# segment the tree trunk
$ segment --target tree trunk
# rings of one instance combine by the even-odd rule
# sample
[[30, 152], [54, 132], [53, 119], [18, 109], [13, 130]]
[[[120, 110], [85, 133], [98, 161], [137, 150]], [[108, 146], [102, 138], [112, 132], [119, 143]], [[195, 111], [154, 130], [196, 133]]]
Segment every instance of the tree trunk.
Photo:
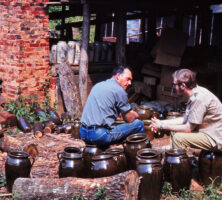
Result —
[[[114, 200], [116, 199], [121, 200], [136, 200], [138, 195], [139, 179], [138, 174], [132, 170], [117, 174], [113, 176], [101, 178], [89, 179], [78, 178], [72, 177], [56, 179], [54, 178], [17, 178], [13, 186], [13, 193], [18, 195], [18, 199], [25, 200], [43, 199], [45, 200], [50, 199], [48, 200], [55, 199], [60, 200], [64, 199], [68, 200], [80, 196], [85, 200], [102, 199], [106, 198], [96, 198], [95, 194], [99, 192], [104, 191], [104, 196]], [[102, 190], [101, 186], [104, 186], [104, 190]]]
[[59, 76], [61, 89], [62, 91], [64, 102], [67, 112], [74, 118], [80, 118], [82, 110], [82, 107], [80, 98], [79, 89], [74, 80], [74, 75], [69, 64], [65, 63], [61, 63], [57, 68]]
[[4, 137], [0, 138], [0, 149], [5, 152], [18, 151], [22, 151], [26, 152], [33, 157], [36, 157], [38, 155], [38, 151], [35, 142], [31, 140], [29, 141], [19, 140], [13, 137], [8, 135], [4, 135]]
[[89, 9], [89, 5], [86, 3], [84, 3], [83, 6], [83, 24], [82, 39], [82, 43], [80, 60], [79, 75], [79, 86], [82, 106], [84, 106], [85, 103], [87, 98], [87, 87], [88, 79], [87, 81], [88, 69], [88, 52], [89, 34], [89, 22], [90, 18]]

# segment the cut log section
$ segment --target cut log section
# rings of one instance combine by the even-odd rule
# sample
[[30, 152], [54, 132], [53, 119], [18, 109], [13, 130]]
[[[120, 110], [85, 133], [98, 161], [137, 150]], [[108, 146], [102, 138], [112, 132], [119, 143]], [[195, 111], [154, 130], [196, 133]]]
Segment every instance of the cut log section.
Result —
[[18, 195], [18, 200], [29, 200], [40, 199], [49, 200], [53, 199], [62, 200], [67, 199], [65, 200], [73, 199], [76, 195], [76, 197], [81, 196], [85, 200], [91, 200], [98, 199], [95, 194], [97, 193], [98, 189], [101, 191], [101, 188], [104, 187], [103, 193], [105, 197], [112, 199], [125, 200], [136, 200], [138, 195], [139, 181], [138, 173], [132, 170], [117, 174], [113, 176], [101, 178], [89, 179], [85, 179], [72, 177], [56, 179], [54, 178], [19, 178], [14, 182], [13, 189], [13, 193]]
[[38, 155], [38, 151], [35, 143], [31, 140], [27, 141], [19, 140], [13, 137], [8, 135], [4, 135], [4, 137], [0, 138], [0, 149], [5, 152], [19, 151], [23, 151], [26, 152], [33, 157], [36, 157]]

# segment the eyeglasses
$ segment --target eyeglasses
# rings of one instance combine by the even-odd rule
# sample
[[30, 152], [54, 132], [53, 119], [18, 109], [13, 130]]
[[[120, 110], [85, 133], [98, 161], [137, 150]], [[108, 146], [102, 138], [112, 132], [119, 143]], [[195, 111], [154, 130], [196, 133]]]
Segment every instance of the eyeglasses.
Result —
[[172, 87], [176, 87], [178, 85], [179, 86], [183, 84], [181, 83], [172, 83]]

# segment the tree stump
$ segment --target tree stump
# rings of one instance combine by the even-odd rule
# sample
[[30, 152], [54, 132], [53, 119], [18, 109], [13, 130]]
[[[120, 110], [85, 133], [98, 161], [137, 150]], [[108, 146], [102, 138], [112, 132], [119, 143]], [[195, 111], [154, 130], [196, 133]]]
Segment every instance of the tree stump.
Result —
[[[67, 200], [80, 196], [85, 200], [92, 200], [97, 199], [95, 195], [98, 191], [102, 192], [104, 196], [114, 200], [136, 200], [138, 195], [139, 182], [139, 178], [137, 172], [133, 170], [131, 170], [108, 177], [89, 179], [78, 178], [72, 177], [56, 179], [57, 178], [19, 178], [14, 182], [13, 189], [13, 193], [17, 194], [19, 200], [29, 200], [40, 199], [49, 200], [53, 199], [62, 200], [66, 199]], [[101, 188], [104, 187], [104, 190]]]

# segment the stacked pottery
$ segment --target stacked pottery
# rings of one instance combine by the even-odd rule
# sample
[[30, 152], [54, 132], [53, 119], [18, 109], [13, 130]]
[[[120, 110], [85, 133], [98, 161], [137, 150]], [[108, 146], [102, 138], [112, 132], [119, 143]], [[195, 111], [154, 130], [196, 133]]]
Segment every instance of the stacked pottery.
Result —
[[163, 183], [163, 171], [161, 163], [161, 155], [158, 151], [146, 148], [142, 149], [137, 152], [137, 167], [136, 169], [138, 173], [141, 178], [141, 181], [139, 189], [139, 199], [142, 200], [151, 200], [149, 199], [155, 200], [159, 200], [161, 195], [161, 190]]
[[82, 153], [80, 149], [75, 147], [66, 147], [63, 152], [58, 153], [57, 156], [59, 160], [60, 163], [59, 168], [59, 176], [60, 178], [65, 177], [81, 177], [81, 178], [85, 177], [84, 163]]
[[20, 177], [23, 177], [28, 178], [30, 175], [31, 168], [34, 163], [34, 158], [31, 159], [33, 159], [32, 164], [29, 159], [30, 156], [25, 152], [9, 152], [7, 158], [5, 165], [6, 178], [7, 190], [10, 192], [12, 192], [12, 187], [15, 180], [16, 179]]
[[92, 157], [91, 165], [91, 169], [93, 178], [105, 177], [114, 175], [118, 173], [118, 166], [116, 160], [115, 160], [113, 155], [109, 154], [101, 154]]
[[146, 134], [138, 133], [137, 134], [133, 134], [127, 137], [125, 142], [124, 145], [124, 150], [126, 154], [127, 158], [127, 161], [130, 169], [136, 169], [136, 159], [137, 151], [144, 148], [150, 148], [151, 146]]
[[110, 148], [106, 150], [106, 153], [109, 154], [113, 155], [114, 158], [117, 164], [118, 172], [120, 173], [126, 171], [127, 171], [128, 167], [127, 166], [127, 161], [124, 151], [124, 149], [120, 148]]
[[185, 150], [183, 149], [172, 149], [165, 152], [165, 159], [163, 167], [164, 171], [164, 177], [167, 182], [171, 183], [172, 187], [172, 191], [173, 193], [177, 193], [182, 189], [189, 189], [191, 181], [191, 165], [188, 157]]
[[84, 162], [85, 168], [85, 176], [89, 178], [92, 178], [91, 165], [92, 157], [96, 155], [100, 155], [98, 154], [102, 153], [102, 150], [100, 149], [95, 145], [86, 144], [86, 145], [83, 151]]
[[199, 175], [200, 183], [203, 185], [208, 185], [213, 182], [211, 180], [211, 179], [214, 180], [214, 183], [219, 184], [221, 183], [222, 171], [221, 169], [222, 165], [222, 152], [215, 152], [202, 150], [202, 151], [199, 156]]

